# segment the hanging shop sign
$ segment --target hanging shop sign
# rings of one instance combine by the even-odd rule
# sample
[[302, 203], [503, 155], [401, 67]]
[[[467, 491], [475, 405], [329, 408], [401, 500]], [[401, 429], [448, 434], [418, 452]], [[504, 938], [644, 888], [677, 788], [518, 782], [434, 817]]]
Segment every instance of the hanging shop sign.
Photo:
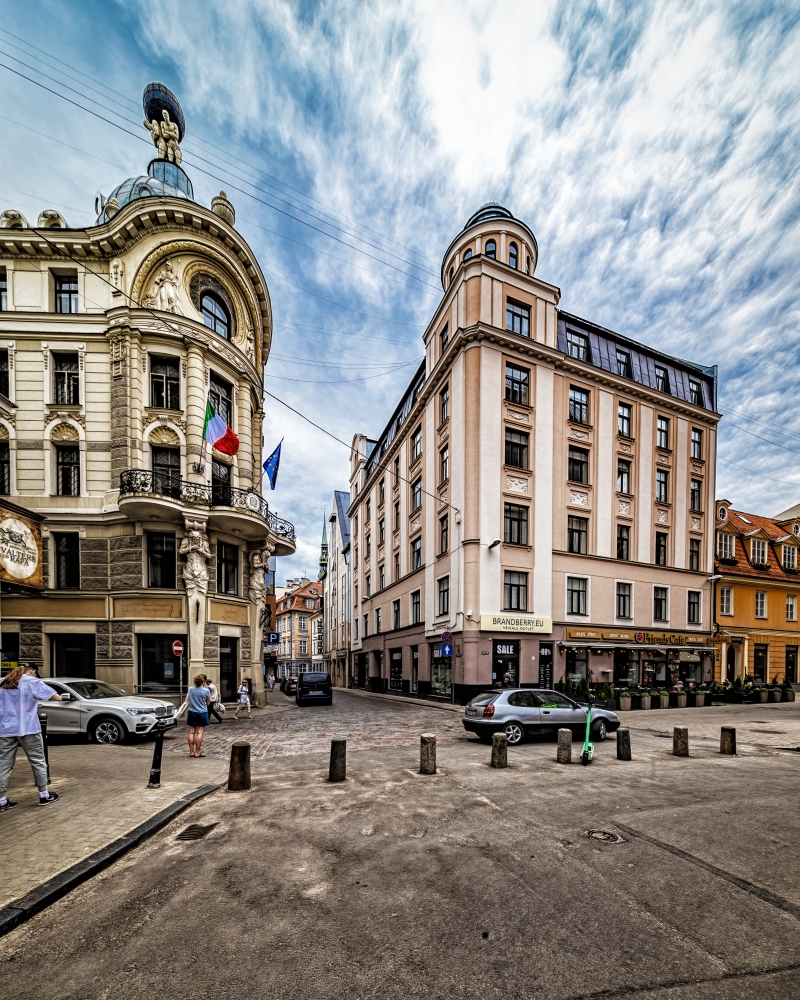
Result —
[[480, 614], [480, 630], [485, 631], [495, 631], [529, 633], [552, 633], [553, 618], [545, 618], [522, 614]]
[[0, 579], [5, 582], [41, 589], [43, 585], [42, 574], [42, 547], [40, 521], [14, 505], [3, 503], [0, 507]]

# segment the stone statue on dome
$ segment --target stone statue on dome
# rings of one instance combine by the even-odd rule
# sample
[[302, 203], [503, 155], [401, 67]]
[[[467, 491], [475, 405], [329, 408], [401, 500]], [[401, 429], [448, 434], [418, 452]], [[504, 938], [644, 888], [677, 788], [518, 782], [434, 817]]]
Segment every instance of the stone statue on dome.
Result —
[[149, 120], [145, 118], [143, 125], [150, 131], [160, 159], [166, 159], [180, 166], [182, 159], [182, 152], [179, 145], [180, 133], [178, 125], [172, 122], [168, 110], [162, 109], [162, 122], [160, 123], [155, 119]]

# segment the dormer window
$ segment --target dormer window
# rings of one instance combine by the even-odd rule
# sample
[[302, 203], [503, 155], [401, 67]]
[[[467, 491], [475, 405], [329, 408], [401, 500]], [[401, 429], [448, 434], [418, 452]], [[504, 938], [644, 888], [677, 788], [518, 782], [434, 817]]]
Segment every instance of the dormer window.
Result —
[[759, 539], [751, 539], [751, 560], [753, 564], [767, 565], [767, 550], [766, 541]]
[[206, 291], [201, 297], [200, 301], [203, 324], [224, 338], [229, 340], [230, 330], [230, 318], [227, 310], [219, 298], [211, 293]]
[[567, 332], [567, 352], [569, 356], [584, 362], [591, 362], [590, 349], [588, 337], [584, 334], [569, 330]]
[[734, 550], [735, 544], [733, 535], [727, 531], [718, 533], [718, 556], [722, 559], [734, 559]]
[[784, 544], [782, 550], [782, 562], [784, 569], [793, 570], [797, 570], [797, 548], [793, 545], [788, 545]]
[[662, 366], [656, 365], [655, 367], [656, 387], [658, 391], [668, 394], [670, 393], [670, 383], [668, 370]]
[[632, 378], [630, 353], [617, 347], [616, 351], [617, 373], [621, 376], [627, 378]]
[[492, 259], [496, 259], [496, 242], [493, 240], [488, 240], [485, 247], [485, 255]]
[[512, 242], [509, 247], [509, 266], [513, 268], [513, 269], [517, 269], [518, 265], [518, 249], [516, 244]]

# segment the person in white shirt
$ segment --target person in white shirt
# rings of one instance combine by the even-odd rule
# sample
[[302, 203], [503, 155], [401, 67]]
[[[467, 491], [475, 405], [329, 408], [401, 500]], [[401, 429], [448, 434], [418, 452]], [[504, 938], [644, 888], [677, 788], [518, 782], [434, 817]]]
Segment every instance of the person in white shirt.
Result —
[[25, 673], [24, 667], [16, 667], [0, 683], [0, 812], [13, 808], [18, 804], [7, 799], [6, 792], [9, 779], [15, 763], [17, 751], [20, 745], [25, 752], [32, 769], [39, 794], [39, 805], [46, 805], [57, 801], [60, 796], [47, 790], [47, 770], [38, 711], [38, 701], [62, 700], [60, 695], [43, 681]]
[[248, 719], [252, 719], [250, 708], [251, 706], [248, 684], [243, 681], [240, 685], [237, 691], [238, 697], [238, 701], [234, 715], [234, 718], [238, 721], [239, 716], [238, 714], [241, 709], [246, 709]]
[[211, 698], [208, 708], [209, 712], [209, 727], [211, 714], [218, 719], [219, 724], [223, 724], [223, 720], [217, 709], [219, 708], [224, 713], [226, 708], [220, 702], [218, 690], [214, 683], [204, 674]]

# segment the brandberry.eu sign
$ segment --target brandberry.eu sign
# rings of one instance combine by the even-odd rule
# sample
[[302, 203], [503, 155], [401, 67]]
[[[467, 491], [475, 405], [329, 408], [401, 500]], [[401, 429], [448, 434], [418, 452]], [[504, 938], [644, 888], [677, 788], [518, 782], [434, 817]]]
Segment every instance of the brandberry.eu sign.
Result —
[[494, 631], [532, 633], [552, 633], [553, 619], [523, 614], [481, 614], [480, 618], [480, 630], [485, 631]]

